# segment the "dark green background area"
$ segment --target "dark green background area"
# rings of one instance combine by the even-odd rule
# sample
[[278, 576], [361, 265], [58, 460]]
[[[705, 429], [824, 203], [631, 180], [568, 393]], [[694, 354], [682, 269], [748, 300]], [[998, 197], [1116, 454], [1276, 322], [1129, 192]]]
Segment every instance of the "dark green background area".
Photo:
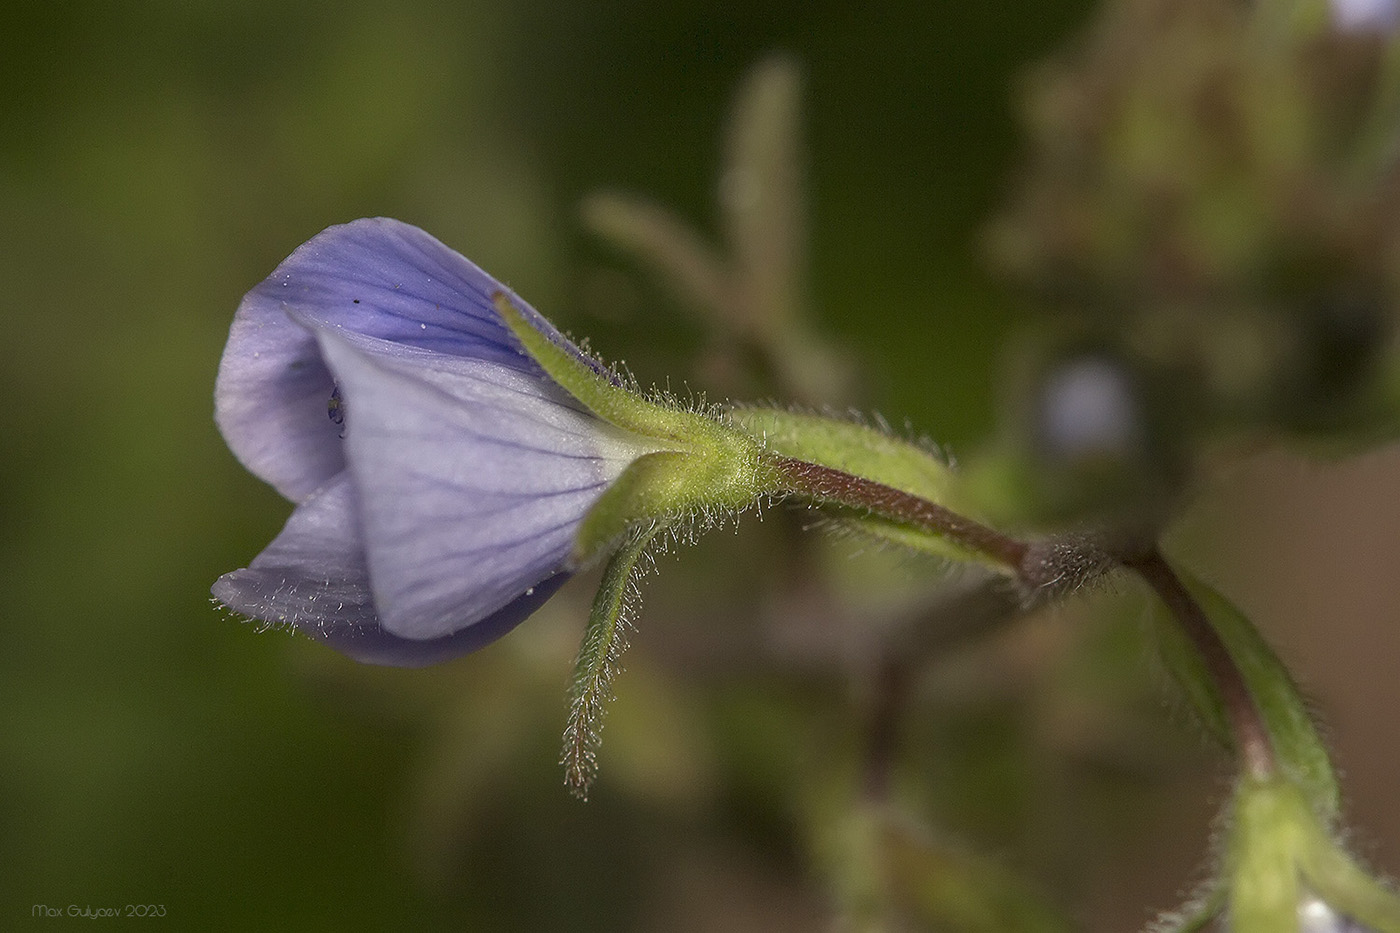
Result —
[[[642, 729], [665, 685], [648, 682], [644, 656], [619, 685], [620, 774], [585, 807], [566, 798], [555, 761], [566, 670], [588, 593], [565, 594], [556, 612], [483, 653], [429, 672], [363, 670], [303, 641], [231, 622], [208, 601], [212, 579], [247, 562], [279, 529], [290, 507], [235, 463], [211, 423], [213, 376], [237, 300], [298, 244], [331, 223], [390, 214], [421, 226], [482, 264], [607, 358], [625, 359], [644, 384], [693, 378], [667, 369], [695, 338], [695, 324], [644, 283], [616, 308], [596, 297], [627, 266], [581, 231], [576, 202], [600, 186], [644, 193], [712, 230], [721, 130], [737, 81], [767, 51], [788, 50], [805, 67], [813, 293], [820, 325], [867, 367], [866, 398], [893, 421], [964, 449], [990, 428], [999, 345], [1020, 314], [980, 271], [977, 228], [1001, 197], [1013, 159], [1012, 81], [1028, 63], [1056, 46], [1088, 12], [1084, 1], [1021, 4], [675, 3], [669, 4], [164, 2], [6, 4], [0, 12], [0, 766], [0, 928], [29, 922], [32, 906], [164, 904], [171, 929], [719, 929], [720, 919], [684, 921], [684, 904], [740, 905], [775, 929], [815, 929], [830, 908], [798, 855], [780, 789], [803, 764], [792, 724], [832, 699], [734, 686], [700, 712], [685, 697], [657, 703], [680, 729], [652, 762], [627, 764], [627, 728]], [[655, 852], [692, 848], [695, 872], [658, 870]], [[661, 567], [703, 598], [707, 581], [686, 574], [684, 556]]]
[[[462, 706], [509, 711], [531, 687], [504, 678], [490, 697], [475, 687], [490, 652], [432, 672], [362, 672], [307, 645], [230, 622], [208, 602], [210, 581], [249, 560], [280, 526], [289, 507], [234, 462], [211, 424], [213, 374], [237, 299], [296, 245], [328, 224], [380, 213], [418, 223], [504, 278], [556, 320], [653, 383], [672, 375], [647, 359], [647, 342], [683, 347], [677, 310], [652, 299], [622, 319], [591, 316], [582, 297], [589, 270], [615, 258], [584, 237], [575, 202], [600, 185], [644, 192], [710, 226], [723, 120], [737, 80], [762, 53], [785, 48], [806, 66], [816, 293], [823, 323], [872, 362], [872, 397], [887, 413], [954, 441], [976, 436], [988, 410], [988, 365], [1006, 316], [974, 268], [969, 234], [995, 197], [1012, 140], [1007, 77], [1064, 30], [1083, 4], [1031, 5], [1018, 13], [974, 5], [908, 4], [861, 12], [847, 3], [624, 4], [165, 2], [134, 4], [6, 4], [0, 15], [0, 394], [0, 615], [0, 927], [28, 918], [32, 905], [164, 903], [174, 928], [369, 927], [615, 928], [640, 912], [643, 836], [671, 823], [600, 796], [585, 808], [564, 797], [554, 760], [562, 700], [520, 741], [529, 748], [487, 787], [496, 795], [451, 884], [416, 866], [408, 815], [433, 739], [422, 707], [386, 714], [382, 705], [436, 682]], [[361, 677], [383, 684], [382, 693], [347, 704]], [[552, 669], [561, 698], [568, 656]]]

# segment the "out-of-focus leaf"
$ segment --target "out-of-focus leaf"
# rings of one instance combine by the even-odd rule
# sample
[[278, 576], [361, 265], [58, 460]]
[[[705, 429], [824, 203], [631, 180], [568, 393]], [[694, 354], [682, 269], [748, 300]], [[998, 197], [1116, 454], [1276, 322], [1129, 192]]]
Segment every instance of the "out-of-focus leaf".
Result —
[[1067, 933], [1073, 928], [1057, 907], [1044, 899], [1032, 886], [993, 860], [943, 840], [909, 815], [874, 800], [861, 800], [843, 813], [824, 812], [819, 842], [833, 882], [841, 916], [840, 929], [867, 932], [913, 929], [945, 930], [960, 933], [1000, 933], [1007, 931], [1035, 931], [1039, 933]]
[[725, 173], [721, 180], [724, 215], [740, 280], [748, 293], [746, 304], [755, 327], [773, 334], [787, 330], [804, 308], [802, 259], [806, 240], [799, 133], [800, 78], [796, 63], [787, 56], [775, 56], [760, 63], [750, 73], [737, 98], [731, 119]]
[[958, 930], [964, 933], [995, 933], [1026, 930], [1042, 933], [1066, 933], [1073, 928], [1057, 909], [1034, 892], [1024, 881], [992, 861], [943, 844], [911, 824], [888, 816], [880, 827], [881, 850], [892, 894], [929, 928]]
[[600, 192], [586, 199], [580, 208], [584, 222], [595, 233], [637, 258], [642, 265], [650, 267], [688, 303], [700, 311], [714, 315], [729, 326], [745, 324], [736, 308], [736, 298], [725, 260], [689, 226], [669, 210], [645, 200], [615, 193]]

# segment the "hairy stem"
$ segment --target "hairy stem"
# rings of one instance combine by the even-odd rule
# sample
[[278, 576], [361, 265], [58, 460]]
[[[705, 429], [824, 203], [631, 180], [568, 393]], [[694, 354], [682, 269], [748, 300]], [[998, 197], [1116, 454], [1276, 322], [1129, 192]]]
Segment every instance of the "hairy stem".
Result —
[[883, 518], [915, 526], [946, 538], [970, 550], [991, 558], [1020, 574], [1029, 545], [956, 513], [934, 502], [875, 481], [826, 466], [790, 457], [775, 457], [772, 463], [789, 491], [816, 501], [864, 509]]
[[[1020, 595], [1022, 609], [1059, 596], [1119, 566], [1136, 572], [1156, 592], [1200, 655], [1208, 673], [1218, 689], [1243, 768], [1254, 777], [1268, 777], [1276, 771], [1276, 757], [1271, 736], [1243, 674], [1199, 604], [1156, 547], [1143, 547], [1130, 538], [1110, 544], [1106, 539], [1090, 536], [1063, 535], [1031, 542], [1008, 536], [927, 499], [838, 469], [790, 457], [776, 457], [770, 462], [785, 490], [823, 504], [864, 509], [880, 517], [918, 527], [989, 558], [1011, 570], [1024, 589]], [[881, 742], [885, 739], [876, 729], [873, 760], [878, 761]], [[873, 777], [877, 787], [882, 779], [877, 770]]]
[[1143, 578], [1173, 614], [1178, 624], [1197, 650], [1220, 695], [1243, 769], [1256, 778], [1267, 778], [1276, 771], [1276, 762], [1272, 740], [1260, 711], [1242, 673], [1197, 601], [1158, 550], [1154, 548], [1140, 555], [1124, 558], [1123, 564]]

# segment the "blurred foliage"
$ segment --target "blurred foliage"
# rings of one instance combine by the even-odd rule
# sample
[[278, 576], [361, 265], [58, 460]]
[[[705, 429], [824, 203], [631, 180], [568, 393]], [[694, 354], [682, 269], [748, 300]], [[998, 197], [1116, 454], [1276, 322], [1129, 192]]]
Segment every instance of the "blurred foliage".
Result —
[[[786, 49], [805, 75], [807, 280], [817, 330], [862, 366], [850, 396], [959, 450], [990, 430], [999, 348], [1020, 315], [979, 265], [976, 231], [1001, 198], [1017, 135], [1008, 88], [1021, 67], [1055, 47], [1089, 10], [1085, 0], [1030, 4], [1011, 12], [993, 5], [759, 2], [748, 6], [463, 2], [44, 4], [20, 0], [0, 9], [0, 328], [0, 568], [0, 614], [8, 635], [0, 679], [0, 925], [34, 905], [165, 903], [173, 927], [286, 928], [812, 930], [832, 916], [811, 836], [848, 800], [873, 683], [867, 627], [905, 624], [919, 589], [858, 542], [799, 541], [785, 516], [704, 542], [681, 563], [663, 555], [605, 732], [605, 771], [586, 806], [566, 794], [556, 765], [570, 660], [587, 613], [587, 585], [573, 587], [493, 649], [427, 672], [365, 669], [312, 645], [230, 622], [208, 603], [209, 582], [254, 555], [285, 520], [288, 506], [233, 461], [210, 420], [212, 377], [237, 300], [297, 244], [329, 223], [383, 213], [419, 224], [508, 281], [545, 312], [651, 382], [710, 389], [703, 321], [580, 229], [579, 200], [598, 189], [644, 192], [720, 242], [715, 185], [733, 88], [767, 51]], [[1151, 811], [1175, 816], [1167, 777], [1207, 783], [1183, 733], [1161, 720], [1135, 628], [1073, 619], [1074, 609], [1018, 626], [945, 657], [905, 688], [915, 700], [894, 780], [906, 805], [948, 835], [902, 834], [905, 865], [987, 850], [1006, 854], [986, 875], [1025, 868], [1044, 891], [1006, 887], [970, 911], [1079, 909]], [[900, 902], [917, 917], [928, 892], [911, 882]], [[763, 580], [777, 585], [756, 610], [751, 603]], [[880, 604], [867, 583], [894, 579]]]

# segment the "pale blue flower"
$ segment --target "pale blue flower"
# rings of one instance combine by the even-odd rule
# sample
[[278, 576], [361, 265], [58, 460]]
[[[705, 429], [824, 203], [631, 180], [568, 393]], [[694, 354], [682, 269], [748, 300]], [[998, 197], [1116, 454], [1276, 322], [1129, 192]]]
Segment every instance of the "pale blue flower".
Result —
[[551, 380], [521, 349], [491, 304], [503, 292], [537, 330], [582, 360], [584, 356], [539, 314], [470, 262], [418, 228], [380, 217], [328, 229], [299, 248], [239, 306], [220, 367], [215, 395], [216, 421], [237, 458], [298, 506], [280, 535], [247, 568], [224, 575], [212, 587], [216, 599], [238, 614], [303, 631], [364, 662], [400, 665], [430, 664], [473, 650], [505, 634], [562, 585], [575, 532], [586, 511], [633, 460], [653, 449], [646, 440], [598, 419]]

